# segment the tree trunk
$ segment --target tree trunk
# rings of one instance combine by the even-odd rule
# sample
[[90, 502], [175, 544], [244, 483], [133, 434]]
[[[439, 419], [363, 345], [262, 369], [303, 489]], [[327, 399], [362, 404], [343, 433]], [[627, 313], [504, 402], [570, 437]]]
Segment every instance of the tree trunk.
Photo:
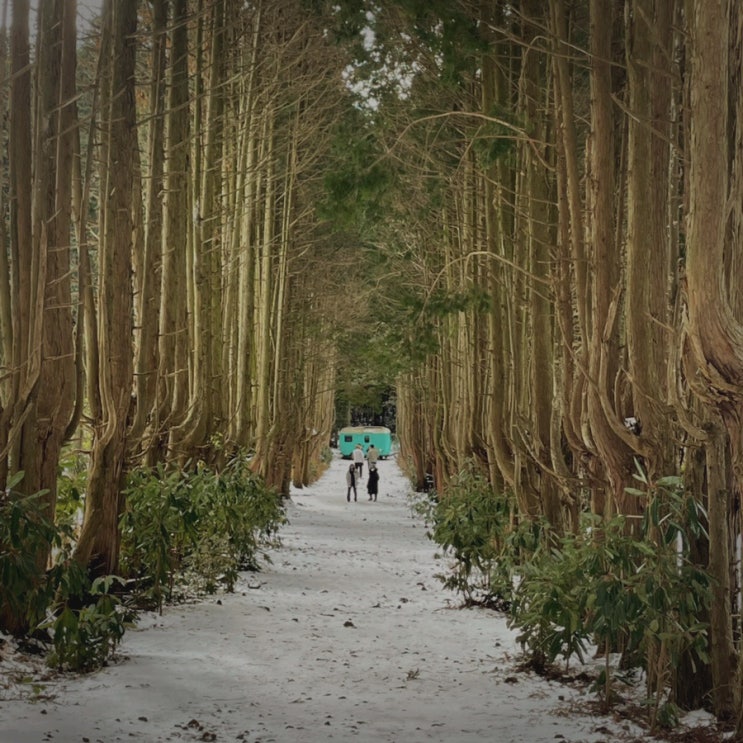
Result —
[[[506, 338], [508, 330], [505, 324], [505, 286], [503, 265], [497, 260], [490, 260], [487, 269], [488, 291], [492, 298], [492, 308], [488, 315], [487, 345], [488, 375], [490, 389], [489, 404], [485, 409], [484, 436], [492, 463], [491, 471], [496, 470], [506, 485], [512, 487], [516, 485], [517, 476], [512, 449], [507, 435], [508, 405], [507, 361], [510, 355]], [[495, 256], [502, 254], [502, 247], [513, 232], [513, 207], [506, 196], [512, 189], [509, 168], [499, 160], [484, 175], [484, 249]], [[482, 110], [489, 111], [497, 106], [506, 108], [508, 104], [508, 81], [502, 71], [501, 55], [506, 58], [509, 52], [508, 42], [501, 38], [495, 38], [491, 29], [500, 19], [490, 3], [483, 3], [480, 8], [485, 22], [483, 32], [491, 49], [482, 59]]]
[[149, 465], [164, 457], [165, 435], [168, 429], [180, 425], [187, 414], [188, 396], [188, 347], [191, 340], [187, 316], [187, 273], [189, 241], [189, 156], [191, 144], [189, 137], [189, 94], [187, 0], [173, 0], [170, 35], [170, 54], [166, 138], [164, 212], [158, 344], [158, 376], [157, 399], [151, 426], [154, 437], [151, 442], [147, 457]]
[[644, 457], [650, 480], [676, 469], [667, 405], [667, 374], [671, 301], [670, 296], [671, 263], [669, 221], [669, 162], [671, 83], [671, 56], [673, 0], [633, 0], [627, 28], [627, 60], [630, 108], [628, 153], [627, 278], [626, 308], [629, 369], [631, 379], [633, 409], [626, 413], [637, 419], [640, 429], [633, 448]]
[[[571, 455], [574, 474], [595, 486], [592, 475], [599, 464], [595, 457], [595, 448], [584, 426], [588, 381], [585, 375], [589, 340], [592, 330], [590, 311], [591, 276], [589, 272], [584, 235], [583, 203], [581, 198], [578, 141], [569, 63], [570, 55], [567, 18], [563, 0], [550, 0], [550, 25], [554, 38], [552, 65], [555, 103], [557, 211], [558, 217], [557, 240], [557, 269], [555, 279], [556, 317], [562, 343], [559, 370], [561, 381], [562, 432]], [[600, 494], [593, 487], [593, 509], [599, 513], [604, 509]], [[553, 441], [558, 435], [553, 422]]]
[[141, 447], [141, 439], [155, 406], [158, 365], [158, 332], [159, 324], [163, 228], [164, 148], [166, 62], [166, 32], [168, 13], [168, 0], [154, 0], [152, 20], [152, 79], [150, 85], [150, 116], [148, 141], [149, 149], [143, 253], [136, 315], [138, 326], [135, 350], [135, 409], [127, 444], [131, 451]]
[[[12, 375], [7, 372], [11, 367], [13, 359], [13, 319], [11, 297], [12, 292], [9, 235], [7, 224], [6, 182], [4, 172], [0, 177], [0, 367], [3, 371], [0, 381], [0, 491], [4, 491], [8, 472], [7, 444], [10, 421], [9, 415], [11, 408], [9, 399], [12, 387], [10, 383]], [[10, 65], [7, 33], [3, 32], [0, 36], [0, 77], [5, 80], [10, 80]], [[0, 120], [8, 121], [8, 94], [9, 86], [3, 85], [0, 89]]]
[[[689, 4], [691, 49], [689, 174], [689, 208], [687, 226], [686, 282], [688, 293], [688, 330], [690, 345], [698, 370], [696, 387], [704, 403], [719, 412], [730, 438], [731, 468], [733, 475], [731, 496], [739, 502], [743, 492], [743, 421], [740, 413], [743, 400], [743, 326], [733, 313], [724, 275], [726, 256], [738, 249], [728, 242], [727, 224], [732, 214], [739, 221], [743, 207], [739, 199], [731, 195], [730, 109], [729, 86], [730, 76], [729, 35], [731, 27], [738, 28], [742, 11], [736, 5], [734, 11], [728, 1], [703, 2], [696, 0]], [[710, 557], [715, 580], [725, 586], [727, 578], [718, 572], [724, 551], [720, 510], [717, 504], [710, 514], [710, 541]], [[713, 647], [717, 649], [714, 668], [716, 673], [725, 666], [727, 655], [727, 620], [725, 616], [712, 616], [712, 626], [716, 630]], [[739, 665], [736, 686], [737, 735], [743, 735], [743, 694], [741, 688], [743, 665]], [[739, 286], [740, 276], [729, 286]], [[739, 664], [743, 664], [743, 654], [739, 654]]]
[[[10, 376], [3, 386], [8, 399], [0, 416], [0, 457], [3, 479], [0, 483], [4, 494], [7, 476], [20, 470], [20, 440], [23, 423], [32, 411], [30, 398], [38, 380], [38, 364], [32, 364], [30, 352], [41, 343], [40, 333], [33, 323], [32, 272], [33, 259], [32, 220], [31, 72], [29, 42], [29, 3], [25, 0], [14, 0], [10, 45], [10, 76], [8, 157], [9, 161], [10, 273], [11, 326], [8, 338], [11, 342], [10, 355], [7, 361]], [[24, 631], [27, 619], [12, 611], [3, 598], [0, 602], [0, 628], [10, 632]]]
[[728, 533], [730, 495], [728, 489], [728, 458], [726, 433], [710, 425], [710, 438], [705, 448], [706, 458], [708, 505], [709, 556], [708, 569], [713, 578], [712, 585], [712, 599], [710, 603], [710, 664], [712, 676], [712, 695], [715, 714], [718, 719], [730, 719], [734, 716], [735, 690], [734, 680], [736, 657], [731, 612], [731, 552]]
[[546, 156], [547, 127], [544, 115], [547, 83], [546, 64], [538, 55], [535, 44], [544, 21], [541, 17], [542, 3], [532, 0], [524, 6], [523, 38], [528, 50], [522, 65], [522, 107], [526, 119], [531, 125], [527, 134], [529, 138], [523, 147], [525, 175], [523, 183], [527, 217], [528, 292], [528, 322], [525, 326], [530, 347], [530, 373], [527, 415], [531, 418], [528, 432], [523, 435], [528, 439], [534, 464], [535, 490], [541, 499], [541, 511], [558, 534], [563, 531], [563, 518], [557, 477], [552, 474], [551, 437], [551, 419], [553, 403], [554, 358], [558, 350], [552, 322], [551, 281], [551, 247], [557, 240], [550, 220], [548, 171], [542, 164]]
[[133, 380], [132, 343], [132, 250], [134, 223], [132, 215], [134, 187], [132, 165], [136, 146], [135, 77], [135, 39], [137, 19], [136, 5], [108, 0], [105, 6], [103, 46], [111, 49], [107, 79], [110, 86], [109, 106], [104, 124], [108, 158], [102, 176], [105, 186], [102, 205], [104, 227], [99, 254], [100, 275], [99, 298], [99, 355], [101, 360], [98, 383], [101, 391], [102, 417], [95, 424], [89, 485], [83, 524], [74, 559], [86, 566], [93, 575], [111, 574], [117, 571], [119, 552], [119, 518], [123, 507], [122, 478], [125, 469], [126, 435]]
[[631, 451], [622, 438], [628, 435], [621, 421], [622, 413], [615, 409], [614, 384], [620, 369], [620, 347], [619, 324], [616, 320], [621, 284], [621, 253], [615, 241], [617, 216], [623, 203], [616, 204], [617, 186], [623, 175], [616, 172], [617, 147], [615, 134], [619, 127], [613, 112], [612, 55], [613, 25], [614, 19], [600, 0], [591, 0], [591, 84], [590, 193], [589, 227], [592, 247], [591, 264], [592, 277], [591, 306], [593, 329], [589, 348], [587, 413], [592, 438], [606, 474], [614, 511], [626, 511], [625, 491], [634, 470]]

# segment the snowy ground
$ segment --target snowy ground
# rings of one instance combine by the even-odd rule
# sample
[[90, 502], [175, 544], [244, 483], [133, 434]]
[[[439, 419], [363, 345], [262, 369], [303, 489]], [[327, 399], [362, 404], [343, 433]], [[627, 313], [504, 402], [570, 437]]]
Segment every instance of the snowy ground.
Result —
[[589, 715], [590, 694], [586, 689], [548, 681], [515, 670], [518, 649], [502, 615], [488, 610], [451, 608], [454, 599], [433, 576], [444, 568], [434, 557], [435, 545], [426, 538], [424, 525], [410, 514], [407, 483], [393, 461], [382, 461], [379, 501], [370, 503], [362, 486], [357, 503], [346, 503], [345, 470], [349, 464], [338, 458], [314, 488], [294, 494], [288, 508], [290, 523], [283, 531], [283, 548], [273, 553], [273, 563], [260, 573], [244, 575], [234, 594], [167, 609], [164, 616], [147, 616], [125, 636], [120, 661], [92, 675], [19, 684], [11, 658], [0, 663], [0, 725], [0, 743], [155, 741], [232, 741], [292, 743], [350, 741], [382, 743], [479, 742], [577, 743], [648, 740], [635, 725]]

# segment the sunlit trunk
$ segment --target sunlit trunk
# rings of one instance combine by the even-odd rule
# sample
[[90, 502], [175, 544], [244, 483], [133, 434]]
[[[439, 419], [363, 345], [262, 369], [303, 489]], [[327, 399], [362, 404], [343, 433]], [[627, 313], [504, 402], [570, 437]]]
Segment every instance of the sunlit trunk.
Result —
[[125, 467], [126, 437], [133, 381], [132, 316], [132, 294], [131, 290], [133, 223], [133, 150], [137, 146], [134, 78], [135, 58], [136, 9], [133, 5], [108, 0], [104, 12], [104, 48], [109, 47], [108, 71], [104, 78], [110, 87], [103, 126], [107, 158], [101, 173], [105, 197], [102, 202], [103, 228], [99, 252], [99, 376], [98, 381], [102, 406], [101, 418], [95, 421], [89, 483], [83, 524], [74, 557], [96, 575], [116, 573], [119, 556], [119, 517], [123, 508], [122, 477]]

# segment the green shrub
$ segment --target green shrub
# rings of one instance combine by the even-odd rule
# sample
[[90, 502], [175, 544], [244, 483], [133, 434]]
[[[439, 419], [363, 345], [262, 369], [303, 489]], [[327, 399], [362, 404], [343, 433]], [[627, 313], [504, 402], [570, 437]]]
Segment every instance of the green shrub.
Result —
[[187, 545], [196, 539], [196, 515], [191, 506], [190, 491], [192, 487], [193, 476], [186, 472], [167, 471], [164, 465], [159, 464], [153, 469], [139, 468], [130, 473], [125, 491], [126, 509], [121, 519], [121, 538], [120, 566], [123, 575], [134, 578], [134, 590], [144, 605], [161, 609], [163, 601], [171, 598], [176, 573]]
[[500, 549], [496, 558], [490, 565], [490, 581], [491, 591], [502, 598], [500, 608], [510, 612], [516, 588], [523, 572], [523, 566], [528, 564], [542, 547], [545, 542], [545, 535], [550, 534], [548, 523], [542, 518], [529, 519], [525, 518], [510, 526], [502, 539]]
[[586, 604], [588, 596], [588, 589], [584, 572], [584, 555], [579, 538], [569, 535], [552, 547], [553, 539], [545, 536], [543, 544], [521, 568], [518, 585], [514, 593], [508, 625], [519, 629], [517, 640], [528, 653], [529, 661], [537, 671], [541, 671], [559, 657], [567, 659], [576, 654], [582, 661], [590, 633], [585, 623]]
[[703, 525], [707, 519], [701, 505], [691, 493], [686, 492], [680, 477], [664, 477], [651, 484], [638, 466], [637, 480], [643, 488], [628, 488], [627, 492], [641, 499], [644, 505], [641, 529], [642, 557], [636, 572], [628, 577], [628, 589], [636, 595], [643, 608], [642, 629], [639, 646], [647, 672], [649, 701], [651, 705], [651, 725], [670, 726], [677, 715], [675, 704], [663, 698], [673, 670], [678, 668], [683, 655], [690, 652], [702, 663], [708, 663], [708, 620], [711, 597], [711, 579], [707, 571], [690, 560], [690, 536], [708, 538]]
[[[25, 497], [15, 490], [24, 475], [20, 472], [9, 480], [6, 492], [0, 496], [0, 583], [3, 587], [3, 596], [11, 613], [23, 619], [23, 632], [38, 635], [39, 630], [47, 632], [54, 649], [47, 658], [48, 664], [63, 669], [86, 671], [99, 667], [109, 658], [124, 632], [124, 619], [116, 598], [108, 593], [113, 577], [98, 580], [91, 585], [84, 569], [68, 559], [73, 544], [71, 519], [63, 519], [57, 526], [48, 519], [44, 491]], [[39, 566], [39, 555], [46, 554], [51, 547], [53, 562], [51, 567]]]
[[85, 570], [75, 563], [71, 562], [65, 566], [59, 586], [58, 599], [52, 610], [52, 616], [39, 626], [50, 631], [54, 649], [47, 658], [47, 664], [60, 670], [91, 671], [103, 666], [113, 654], [125, 631], [125, 614], [117, 597], [110, 592], [113, 583], [122, 581], [114, 576], [101, 577], [90, 583]]
[[643, 500], [644, 515], [630, 526], [622, 516], [603, 522], [596, 517], [585, 515], [578, 533], [567, 535], [551, 546], [542, 547], [523, 565], [508, 624], [519, 629], [518, 639], [534, 666], [543, 667], [559, 658], [583, 657], [587, 642], [595, 642], [607, 657], [602, 696], [607, 703], [612, 697], [609, 653], [621, 647], [626, 658], [639, 658], [653, 680], [651, 689], [657, 714], [664, 685], [668, 679], [665, 666], [676, 667], [683, 653], [692, 648], [702, 660], [706, 658], [706, 621], [709, 602], [709, 580], [705, 571], [689, 562], [688, 533], [701, 533], [701, 511], [694, 499], [684, 494], [679, 478], [664, 478], [643, 490], [628, 490]]
[[5, 492], [0, 492], [0, 583], [3, 593], [3, 598], [12, 614], [22, 619], [26, 627], [33, 627], [42, 619], [54, 593], [55, 587], [51, 581], [44, 566], [39, 564], [38, 556], [51, 547], [59, 548], [62, 543], [62, 534], [47, 517], [46, 490], [30, 495], [23, 495], [15, 490], [25, 475], [21, 471], [8, 480]]
[[229, 544], [229, 539], [227, 535], [206, 534], [200, 537], [197, 543], [184, 556], [179, 576], [179, 582], [188, 587], [197, 593], [210, 595], [218, 592], [221, 588], [228, 591], [232, 591], [239, 574], [239, 568]]
[[627, 577], [638, 569], [638, 540], [628, 534], [625, 520], [622, 516], [603, 522], [595, 515], [583, 514], [578, 532], [558, 537], [547, 529], [542, 533], [541, 544], [522, 565], [509, 619], [509, 626], [519, 628], [517, 639], [527, 653], [528, 661], [540, 671], [561, 657], [568, 663], [574, 655], [582, 662], [588, 643], [597, 643], [608, 652], [619, 645], [637, 645], [641, 628], [642, 607], [639, 598], [631, 591], [627, 591]]
[[421, 501], [416, 508], [429, 524], [429, 535], [454, 561], [450, 574], [440, 577], [445, 586], [462, 594], [466, 603], [496, 603], [510, 600], [509, 578], [498, 571], [498, 561], [503, 553], [510, 527], [511, 504], [506, 497], [493, 491], [486, 478], [471, 463], [459, 473], [440, 496]]
[[194, 471], [171, 471], [162, 466], [151, 469], [139, 469], [131, 473], [126, 490], [127, 506], [122, 518], [122, 569], [135, 583], [135, 590], [144, 603], [161, 609], [163, 601], [173, 600], [176, 584], [187, 582], [197, 592], [213, 593], [220, 588], [232, 590], [240, 570], [258, 570], [258, 550], [269, 545], [285, 519], [279, 496], [265, 487], [260, 479], [250, 471], [244, 458], [235, 458], [219, 474], [201, 465]]
[[[286, 521], [279, 495], [274, 491], [267, 489], [261, 479], [251, 471], [243, 458], [236, 458], [216, 477], [214, 501], [209, 510], [209, 518], [203, 523], [206, 533], [215, 536], [226, 535], [233, 561], [240, 570], [259, 570], [258, 554], [261, 547], [272, 544], [281, 525]], [[269, 557], [264, 553], [264, 560]]]

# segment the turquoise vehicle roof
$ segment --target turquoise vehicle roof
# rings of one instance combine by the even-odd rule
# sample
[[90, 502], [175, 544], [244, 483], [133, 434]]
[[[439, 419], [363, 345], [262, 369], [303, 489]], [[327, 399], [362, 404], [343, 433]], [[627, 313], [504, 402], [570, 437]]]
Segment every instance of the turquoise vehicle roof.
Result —
[[355, 434], [385, 434], [391, 432], [389, 428], [382, 426], [348, 426], [340, 429], [338, 433]]

